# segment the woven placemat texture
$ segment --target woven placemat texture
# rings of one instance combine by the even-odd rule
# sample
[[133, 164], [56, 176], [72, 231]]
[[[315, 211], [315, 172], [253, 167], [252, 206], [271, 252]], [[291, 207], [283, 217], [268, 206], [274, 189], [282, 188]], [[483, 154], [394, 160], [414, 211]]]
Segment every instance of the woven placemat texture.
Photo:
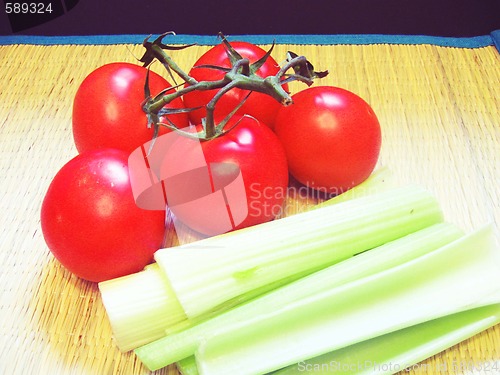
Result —
[[[133, 61], [143, 52], [140, 45], [83, 46], [69, 45], [39, 46], [15, 45], [0, 46], [0, 299], [0, 374], [115, 374], [132, 375], [150, 373], [131, 353], [121, 354], [113, 344], [111, 331], [96, 285], [75, 278], [55, 261], [45, 244], [40, 227], [40, 206], [51, 179], [63, 164], [77, 154], [72, 138], [71, 127], [72, 100], [79, 84], [87, 74], [102, 64], [115, 61]], [[370, 103], [378, 115], [383, 130], [383, 143], [379, 165], [388, 167], [400, 182], [420, 184], [434, 193], [441, 203], [446, 219], [469, 231], [490, 222], [500, 228], [500, 57], [494, 46], [470, 49], [420, 45], [379, 45], [343, 45], [331, 46], [277, 45], [272, 55], [281, 62], [288, 50], [308, 56], [318, 70], [329, 69], [330, 75], [315, 84], [335, 85], [353, 91]], [[479, 364], [500, 360], [500, 326], [496, 326], [416, 366], [408, 373], [421, 374], [441, 373], [445, 363], [450, 374], [463, 373], [457, 364]], [[178, 64], [186, 69], [209, 47], [202, 46], [172, 53]], [[287, 212], [292, 215], [302, 205], [316, 203], [312, 198], [288, 203]], [[171, 366], [156, 373], [161, 374], [177, 374], [175, 367]], [[477, 367], [472, 373], [492, 374]], [[163, 73], [158, 63], [152, 69]], [[293, 90], [303, 88], [294, 84]]]

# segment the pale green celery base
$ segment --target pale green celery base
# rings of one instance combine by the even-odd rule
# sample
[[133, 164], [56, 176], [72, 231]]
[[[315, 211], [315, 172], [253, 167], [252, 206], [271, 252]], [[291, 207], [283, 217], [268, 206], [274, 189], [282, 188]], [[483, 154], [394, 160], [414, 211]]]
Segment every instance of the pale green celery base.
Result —
[[221, 327], [210, 336], [204, 338], [196, 353], [198, 369], [203, 375], [248, 374], [263, 373], [382, 335], [447, 315], [486, 305], [485, 301], [500, 303], [500, 255], [491, 226], [430, 253], [401, 265], [312, 296], [269, 313], [255, 316], [232, 326]]
[[[276, 375], [348, 374], [365, 375], [373, 374], [382, 375], [413, 369], [418, 373], [450, 373], [461, 368], [459, 362], [454, 369], [452, 364], [438, 363], [431, 369], [429, 364], [418, 364], [418, 363], [491, 327], [500, 323], [500, 304], [495, 304], [454, 314], [423, 323], [331, 352], [299, 363], [271, 373]], [[197, 370], [191, 370], [190, 375], [197, 375]], [[193, 356], [185, 364], [196, 360]]]
[[121, 351], [127, 351], [165, 336], [165, 328], [185, 320], [185, 315], [170, 287], [168, 282], [160, 270], [157, 264], [151, 264], [142, 271], [137, 273], [99, 283], [100, 294], [112, 328], [115, 343]]
[[358, 253], [375, 247], [441, 221], [442, 215], [438, 204], [429, 192], [416, 187], [404, 187], [310, 211], [227, 235], [223, 235], [180, 247], [160, 250], [155, 255], [155, 259], [167, 276], [188, 318], [207, 313], [228, 301], [250, 291], [281, 280], [286, 283], [293, 275], [331, 265]]
[[434, 250], [453, 241], [462, 236], [462, 232], [454, 225], [447, 223], [440, 223], [386, 244], [303, 278], [291, 284], [285, 286], [191, 328], [167, 336], [157, 341], [136, 349], [136, 353], [148, 368], [155, 370], [187, 357], [192, 356], [202, 340], [222, 328], [256, 316], [274, 311], [282, 307], [309, 297], [310, 295], [324, 291], [373, 274], [398, 265]]

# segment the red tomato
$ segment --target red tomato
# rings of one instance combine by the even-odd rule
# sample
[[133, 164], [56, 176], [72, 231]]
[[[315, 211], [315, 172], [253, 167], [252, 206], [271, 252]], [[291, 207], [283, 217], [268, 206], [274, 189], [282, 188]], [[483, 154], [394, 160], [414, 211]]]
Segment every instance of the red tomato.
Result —
[[381, 145], [381, 131], [379, 122], [373, 110], [363, 99], [351, 92], [337, 87], [322, 86], [305, 89], [292, 96], [294, 104], [281, 109], [277, 117], [275, 131], [284, 146], [287, 155], [290, 172], [298, 181], [310, 187], [330, 193], [340, 193], [363, 182], [372, 172], [377, 162]]
[[[201, 56], [189, 73], [189, 75], [199, 81], [215, 81], [223, 78], [225, 73], [218, 70], [207, 68], [195, 68], [196, 66], [205, 65], [214, 65], [229, 68], [231, 64], [223, 44], [218, 44]], [[281, 104], [271, 97], [265, 94], [253, 92], [239, 111], [238, 114], [249, 114], [270, 127], [274, 128], [274, 121]], [[223, 117], [232, 111], [247, 95], [249, 91], [238, 89], [232, 89], [221, 98], [216, 105], [215, 114], [216, 117]], [[250, 43], [234, 41], [230, 43], [233, 47], [241, 56], [249, 59], [251, 64], [265, 55], [266, 51], [259, 47]], [[218, 90], [209, 90], [207, 91], [196, 91], [184, 95], [184, 102], [187, 108], [194, 108], [206, 105], [214, 96]], [[265, 77], [276, 74], [280, 68], [277, 62], [270, 56], [257, 72], [258, 76]], [[193, 124], [199, 124], [206, 113], [205, 108], [200, 109], [189, 113], [189, 118]], [[287, 91], [287, 85], [283, 86]]]
[[131, 188], [127, 163], [129, 153], [124, 151], [111, 149], [99, 149], [80, 154], [63, 166], [51, 183], [42, 204], [41, 213], [41, 224], [44, 237], [50, 250], [63, 266], [76, 275], [84, 279], [97, 282], [140, 271], [153, 260], [153, 253], [161, 246], [165, 230], [165, 212], [142, 210], [136, 206]]
[[[226, 134], [208, 141], [201, 142], [201, 152], [199, 142], [181, 135], [168, 152], [165, 159], [170, 166], [182, 166], [181, 170], [187, 171], [185, 184], [175, 189], [174, 194], [167, 181], [167, 201], [175, 216], [189, 227], [204, 234], [215, 235], [269, 221], [281, 213], [283, 203], [287, 193], [288, 177], [287, 161], [282, 145], [272, 130], [254, 118], [244, 116], [238, 124]], [[199, 169], [200, 159], [204, 159], [203, 166], [208, 165], [210, 169], [207, 174], [206, 169]], [[235, 115], [227, 126], [231, 127], [239, 118]], [[181, 209], [176, 204], [177, 202], [186, 203]], [[231, 216], [231, 223], [228, 224], [228, 210]], [[207, 199], [212, 192], [212, 200]], [[220, 200], [214, 198], [218, 193]]]
[[[89, 74], [80, 85], [75, 97], [73, 107], [73, 135], [77, 150], [81, 153], [88, 150], [100, 148], [113, 148], [120, 149], [130, 152], [153, 138], [153, 128], [147, 128], [147, 117], [142, 108], [142, 104], [145, 98], [144, 89], [147, 69], [137, 65], [122, 62], [108, 64], [98, 68]], [[154, 72], [150, 72], [149, 81], [151, 95], [155, 95], [164, 89], [171, 87], [170, 83]], [[180, 127], [188, 126], [188, 119], [187, 114], [169, 115], [170, 120]], [[168, 104], [166, 108], [184, 108], [183, 101], [179, 98]], [[165, 127], [160, 127], [160, 134], [170, 131]]]

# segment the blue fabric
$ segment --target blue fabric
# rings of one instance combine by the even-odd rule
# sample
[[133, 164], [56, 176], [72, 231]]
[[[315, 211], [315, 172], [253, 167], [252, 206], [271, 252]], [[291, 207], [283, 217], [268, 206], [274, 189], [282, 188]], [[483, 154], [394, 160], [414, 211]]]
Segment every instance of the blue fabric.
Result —
[[[228, 36], [228, 40], [242, 40], [257, 44], [271, 44], [273, 41], [278, 44], [321, 45], [329, 45], [350, 44], [355, 45], [378, 44], [401, 44], [410, 45], [427, 44], [463, 48], [477, 48], [494, 45], [500, 50], [500, 29], [488, 35], [473, 37], [444, 37], [420, 35], [387, 35], [377, 34], [355, 35], [347, 34], [325, 35], [235, 35]], [[103, 35], [81, 36], [36, 36], [22, 35], [0, 36], [0, 45], [24, 44], [37, 45], [101, 45], [124, 44], [141, 44], [146, 35], [133, 35]], [[197, 43], [201, 45], [211, 45], [218, 44], [219, 40], [216, 36], [196, 35], [178, 35], [174, 36], [168, 36], [163, 40], [167, 44], [182, 44]]]
[[494, 44], [499, 52], [500, 52], [500, 30], [496, 30], [491, 33], [491, 37], [493, 41]]

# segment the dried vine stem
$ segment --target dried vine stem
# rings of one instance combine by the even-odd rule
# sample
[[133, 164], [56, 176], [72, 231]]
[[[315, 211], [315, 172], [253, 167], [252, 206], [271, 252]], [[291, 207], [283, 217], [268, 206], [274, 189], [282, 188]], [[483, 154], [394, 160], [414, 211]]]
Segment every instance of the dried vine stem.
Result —
[[[178, 90], [166, 90], [152, 98], [146, 85], [146, 98], [143, 108], [148, 116], [151, 125], [156, 127], [163, 125], [178, 131], [180, 130], [172, 123], [164, 124], [159, 122], [160, 115], [166, 115], [179, 112], [179, 110], [170, 110], [164, 107], [173, 100], [193, 91], [218, 90], [218, 92], [206, 106], [207, 114], [203, 124], [203, 131], [188, 134], [202, 140], [209, 140], [224, 134], [223, 124], [215, 124], [213, 113], [220, 98], [230, 90], [236, 88], [253, 92], [263, 93], [272, 97], [283, 105], [289, 105], [293, 103], [290, 94], [283, 89], [282, 85], [294, 81], [300, 81], [310, 86], [316, 78], [321, 78], [327, 75], [329, 71], [315, 72], [312, 64], [303, 56], [298, 56], [292, 52], [288, 53], [286, 61], [276, 75], [263, 78], [256, 74], [257, 70], [262, 66], [270, 55], [274, 47], [274, 43], [262, 58], [253, 63], [239, 54], [231, 45], [223, 34], [219, 32], [219, 35], [231, 62], [231, 68], [216, 66], [199, 66], [220, 70], [225, 73], [222, 79], [211, 81], [198, 81], [182, 70], [168, 54], [165, 50], [176, 50], [186, 48], [193, 45], [170, 46], [163, 43], [164, 37], [175, 33], [169, 32], [161, 35], [151, 42], [149, 37], [144, 40], [143, 45], [146, 50], [140, 61], [147, 67], [156, 59], [161, 62], [171, 76], [174, 71], [184, 82], [177, 86]], [[199, 108], [189, 108], [184, 111], [191, 111]], [[293, 70], [293, 74], [288, 74], [289, 70]], [[222, 121], [227, 122], [228, 118]]]

